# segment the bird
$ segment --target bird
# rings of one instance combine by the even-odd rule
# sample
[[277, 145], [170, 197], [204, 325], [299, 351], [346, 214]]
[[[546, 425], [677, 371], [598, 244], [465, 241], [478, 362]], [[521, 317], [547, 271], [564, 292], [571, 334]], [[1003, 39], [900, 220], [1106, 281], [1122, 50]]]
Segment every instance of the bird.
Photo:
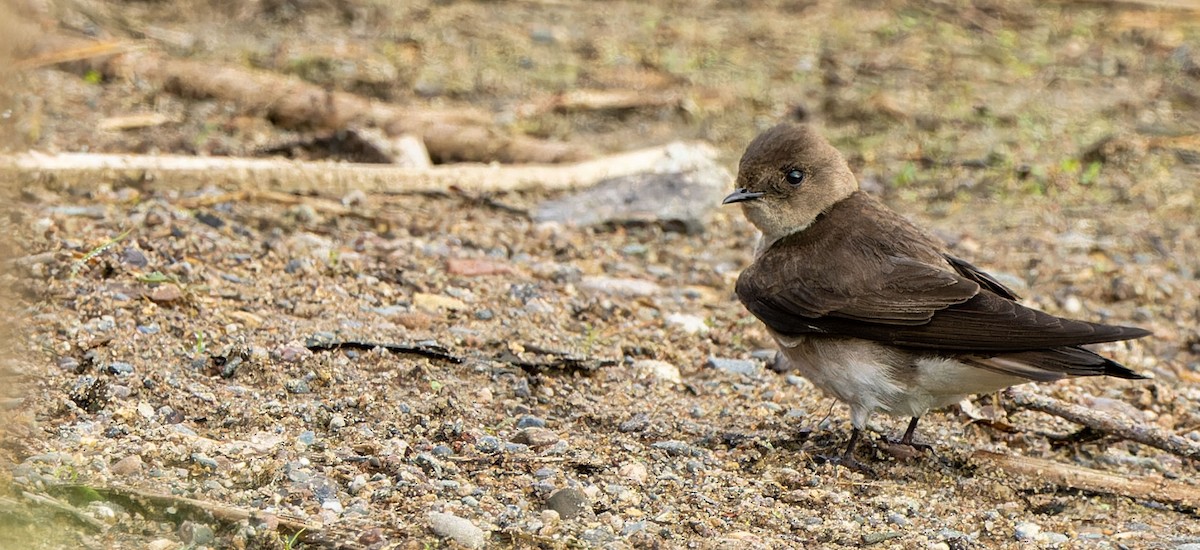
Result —
[[750, 142], [740, 160], [734, 189], [722, 203], [740, 205], [747, 220], [762, 233], [751, 264], [737, 278], [735, 292], [743, 306], [764, 324], [777, 345], [780, 370], [797, 372], [818, 388], [849, 406], [852, 431], [843, 453], [830, 458], [838, 464], [870, 471], [854, 457], [855, 449], [871, 415], [877, 412], [911, 419], [899, 443], [922, 448], [913, 439], [919, 419], [929, 411], [957, 403], [969, 395], [994, 392], [1017, 384], [1099, 375], [1135, 380], [1147, 377], [1082, 346], [1140, 338], [1152, 333], [1142, 328], [1109, 325], [1063, 318], [1020, 304], [1018, 295], [988, 273], [949, 252], [944, 244], [863, 190], [840, 152], [810, 125], [786, 122], [762, 132]]

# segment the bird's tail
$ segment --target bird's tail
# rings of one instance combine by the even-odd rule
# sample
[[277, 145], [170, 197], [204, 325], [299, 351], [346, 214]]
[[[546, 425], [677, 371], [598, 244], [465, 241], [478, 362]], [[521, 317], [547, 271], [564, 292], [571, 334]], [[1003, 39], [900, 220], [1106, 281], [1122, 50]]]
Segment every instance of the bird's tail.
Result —
[[1078, 346], [1066, 346], [1055, 348], [1008, 353], [987, 357], [971, 357], [967, 361], [976, 366], [990, 370], [1018, 376], [1036, 381], [1050, 381], [1070, 377], [1106, 375], [1126, 379], [1143, 379], [1148, 378], [1119, 363]]

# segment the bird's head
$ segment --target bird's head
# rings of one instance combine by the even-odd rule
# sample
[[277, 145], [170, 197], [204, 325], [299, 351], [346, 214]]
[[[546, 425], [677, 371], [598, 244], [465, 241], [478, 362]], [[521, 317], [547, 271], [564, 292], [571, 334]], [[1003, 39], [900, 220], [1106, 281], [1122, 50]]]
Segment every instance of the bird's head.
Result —
[[807, 228], [823, 212], [858, 190], [858, 183], [839, 151], [808, 125], [785, 123], [764, 131], [750, 143], [740, 161], [735, 190], [724, 199], [723, 204], [740, 203], [748, 220], [762, 232], [767, 243]]

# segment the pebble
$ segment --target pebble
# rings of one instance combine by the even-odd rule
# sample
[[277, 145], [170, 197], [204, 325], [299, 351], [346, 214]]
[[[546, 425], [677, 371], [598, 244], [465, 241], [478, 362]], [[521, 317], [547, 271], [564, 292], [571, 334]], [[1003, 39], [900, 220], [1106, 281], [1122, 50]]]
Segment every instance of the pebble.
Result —
[[316, 437], [315, 432], [310, 430], [306, 430], [297, 436], [297, 441], [305, 446], [309, 446], [316, 442]]
[[110, 467], [111, 473], [122, 476], [137, 474], [141, 472], [144, 464], [140, 456], [136, 455], [131, 455], [119, 460]]
[[468, 548], [482, 548], [486, 542], [486, 532], [468, 520], [449, 513], [431, 512], [429, 516], [430, 528], [438, 535], [452, 540]]
[[688, 456], [697, 457], [705, 454], [701, 450], [696, 448], [685, 442], [676, 440], [667, 440], [653, 443], [650, 447], [661, 450], [672, 456]]
[[364, 474], [357, 474], [348, 485], [348, 490], [352, 495], [356, 495], [366, 487], [367, 481]]
[[1041, 528], [1038, 524], [1030, 522], [1021, 522], [1016, 525], [1015, 530], [1015, 537], [1017, 540], [1028, 541], [1035, 540], [1041, 531]]
[[501, 443], [499, 439], [493, 436], [483, 436], [477, 441], [475, 447], [480, 452], [488, 454], [493, 454], [500, 451]]
[[124, 362], [111, 362], [104, 370], [110, 374], [117, 375], [127, 375], [133, 373], [134, 367], [130, 363]]
[[618, 471], [618, 475], [622, 478], [638, 485], [644, 484], [648, 478], [648, 470], [646, 466], [639, 462], [631, 462], [621, 466]]
[[468, 309], [467, 304], [460, 299], [447, 296], [423, 293], [415, 293], [413, 296], [413, 306], [428, 313], [435, 313], [445, 310], [455, 311]]
[[147, 544], [147, 550], [175, 550], [183, 545], [179, 543], [168, 539], [157, 539]]
[[207, 525], [185, 520], [179, 527], [179, 535], [183, 542], [190, 546], [197, 546], [206, 545], [212, 542], [215, 538], [215, 534], [212, 528]]
[[160, 284], [152, 289], [148, 297], [153, 302], [161, 304], [166, 304], [178, 301], [183, 298], [183, 293], [177, 285], [173, 284]]
[[888, 521], [896, 525], [900, 526], [904, 526], [908, 525], [909, 521], [906, 517], [896, 512], [892, 512], [887, 515]]
[[710, 356], [705, 364], [706, 367], [715, 368], [730, 373], [751, 375], [756, 373], [760, 368], [759, 362], [750, 360], [746, 360], [714, 357]]
[[435, 458], [431, 453], [419, 453], [413, 460], [414, 464], [421, 468], [426, 474], [435, 477], [441, 477], [443, 469], [441, 462]]
[[517, 420], [516, 427], [520, 429], [527, 428], [544, 428], [546, 425], [546, 421], [538, 417], [530, 415], [523, 415]]
[[686, 314], [672, 313], [665, 318], [666, 326], [677, 327], [689, 334], [705, 334], [709, 331], [709, 327], [705, 319], [698, 316]]
[[219, 463], [214, 459], [202, 453], [193, 453], [191, 456], [193, 462], [203, 467], [213, 470], [217, 470], [219, 467]]
[[643, 530], [647, 527], [647, 520], [638, 520], [640, 521], [627, 522], [622, 528], [620, 532], [621, 536], [626, 537]]
[[343, 428], [348, 424], [344, 416], [340, 414], [335, 414], [330, 417], [329, 423], [329, 428], [332, 430], [337, 430]]
[[436, 445], [429, 451], [436, 457], [445, 457], [454, 455], [453, 449], [445, 445]]
[[571, 519], [587, 513], [591, 511], [591, 506], [586, 495], [582, 491], [572, 488], [564, 488], [556, 491], [550, 495], [546, 502], [546, 509], [552, 510], [558, 513], [561, 518], [565, 520]]
[[534, 448], [548, 446], [558, 442], [560, 438], [555, 432], [544, 428], [532, 427], [520, 430], [512, 439], [513, 443], [524, 444]]
[[681, 383], [682, 379], [679, 369], [674, 365], [665, 361], [644, 359], [635, 361], [632, 366], [636, 370], [647, 372], [651, 376], [656, 379], [674, 383]]

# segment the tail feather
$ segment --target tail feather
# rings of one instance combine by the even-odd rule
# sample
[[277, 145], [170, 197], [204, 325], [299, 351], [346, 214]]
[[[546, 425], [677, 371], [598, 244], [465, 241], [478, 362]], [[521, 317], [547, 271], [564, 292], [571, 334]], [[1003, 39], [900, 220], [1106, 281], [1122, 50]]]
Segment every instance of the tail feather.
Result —
[[1126, 379], [1143, 379], [1147, 378], [1117, 362], [1106, 358], [1082, 347], [1071, 346], [1038, 350], [1009, 353], [988, 357], [969, 357], [965, 361], [981, 368], [1027, 378], [1036, 381], [1052, 381], [1070, 377], [1093, 376], [1103, 375]]

